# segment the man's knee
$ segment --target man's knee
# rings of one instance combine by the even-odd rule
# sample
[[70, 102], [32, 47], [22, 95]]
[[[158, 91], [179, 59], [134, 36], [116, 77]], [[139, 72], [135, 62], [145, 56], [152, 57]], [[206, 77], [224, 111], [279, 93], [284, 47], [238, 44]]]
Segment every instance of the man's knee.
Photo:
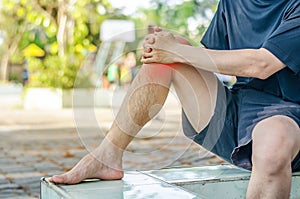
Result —
[[169, 67], [165, 65], [161, 64], [155, 64], [144, 64], [141, 68], [136, 78], [135, 77], [135, 82], [136, 82], [141, 85], [146, 84], [152, 83], [155, 84], [160, 84], [166, 87], [169, 87], [172, 77], [172, 69]]
[[298, 142], [299, 138], [298, 132], [298, 128], [291, 119], [284, 116], [274, 116], [264, 120], [257, 124], [253, 131], [253, 152], [252, 159], [254, 166], [260, 167], [264, 167], [269, 174], [274, 174], [280, 171], [285, 168], [290, 166], [291, 162], [299, 150], [299, 146]]

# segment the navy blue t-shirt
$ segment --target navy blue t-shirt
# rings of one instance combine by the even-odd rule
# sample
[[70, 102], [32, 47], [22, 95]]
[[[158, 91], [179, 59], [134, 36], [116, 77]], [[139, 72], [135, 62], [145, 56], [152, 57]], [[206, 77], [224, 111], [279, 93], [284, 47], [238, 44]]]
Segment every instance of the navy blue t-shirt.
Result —
[[221, 0], [219, 4], [218, 9], [210, 25], [201, 42], [206, 48], [220, 50], [247, 49], [254, 49], [265, 48], [271, 52], [287, 66], [283, 69], [265, 80], [255, 78], [237, 77], [237, 82], [233, 88], [248, 87], [263, 91], [277, 96], [283, 99], [295, 102], [300, 103], [300, 0]]

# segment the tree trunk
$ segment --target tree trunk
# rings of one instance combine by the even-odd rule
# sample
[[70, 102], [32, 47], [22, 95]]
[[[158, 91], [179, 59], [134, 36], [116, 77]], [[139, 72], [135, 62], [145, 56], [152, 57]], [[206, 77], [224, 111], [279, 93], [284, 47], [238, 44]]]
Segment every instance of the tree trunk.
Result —
[[1, 82], [7, 82], [8, 78], [8, 72], [7, 74], [8, 68], [8, 66], [10, 54], [9, 50], [6, 48], [3, 54], [1, 62]]
[[58, 53], [59, 57], [64, 57], [65, 53], [65, 30], [67, 21], [66, 8], [65, 10], [66, 6], [65, 0], [59, 0], [58, 3], [58, 16], [57, 20], [58, 28], [57, 35], [58, 49]]
[[58, 15], [57, 19], [58, 29], [57, 35], [58, 49], [58, 54], [61, 58], [65, 55], [67, 48], [67, 46], [73, 43], [73, 27], [74, 23], [69, 11], [72, 10], [76, 2], [75, 0], [58, 0]]
[[[10, 58], [17, 49], [18, 45], [25, 30], [25, 26], [23, 27], [21, 27], [20, 30], [19, 34], [17, 35], [13, 38], [13, 37], [9, 39], [7, 38], [5, 39], [6, 45], [5, 43], [4, 51], [1, 62], [1, 81], [3, 82], [7, 82], [8, 80], [8, 72], [9, 60]], [[10, 40], [11, 39], [13, 40]]]

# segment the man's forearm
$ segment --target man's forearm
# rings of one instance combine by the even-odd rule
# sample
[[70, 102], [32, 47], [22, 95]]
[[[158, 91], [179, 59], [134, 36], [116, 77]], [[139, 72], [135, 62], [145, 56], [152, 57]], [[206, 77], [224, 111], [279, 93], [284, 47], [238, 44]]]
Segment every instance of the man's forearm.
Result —
[[188, 64], [203, 70], [236, 76], [253, 77], [257, 78], [264, 79], [268, 77], [278, 71], [284, 68], [284, 64], [279, 60], [275, 56], [265, 49], [254, 49], [232, 50], [212, 50], [203, 48], [184, 45], [179, 45], [175, 50], [176, 55], [178, 55], [178, 62]]

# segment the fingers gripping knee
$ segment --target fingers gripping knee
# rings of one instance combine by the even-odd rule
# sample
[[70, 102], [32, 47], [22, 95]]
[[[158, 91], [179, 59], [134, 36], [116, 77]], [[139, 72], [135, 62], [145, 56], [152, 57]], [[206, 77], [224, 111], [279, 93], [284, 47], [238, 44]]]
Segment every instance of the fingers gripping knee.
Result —
[[188, 45], [192, 45], [191, 44], [186, 38], [182, 36], [176, 35], [175, 37], [178, 42], [182, 44]]

